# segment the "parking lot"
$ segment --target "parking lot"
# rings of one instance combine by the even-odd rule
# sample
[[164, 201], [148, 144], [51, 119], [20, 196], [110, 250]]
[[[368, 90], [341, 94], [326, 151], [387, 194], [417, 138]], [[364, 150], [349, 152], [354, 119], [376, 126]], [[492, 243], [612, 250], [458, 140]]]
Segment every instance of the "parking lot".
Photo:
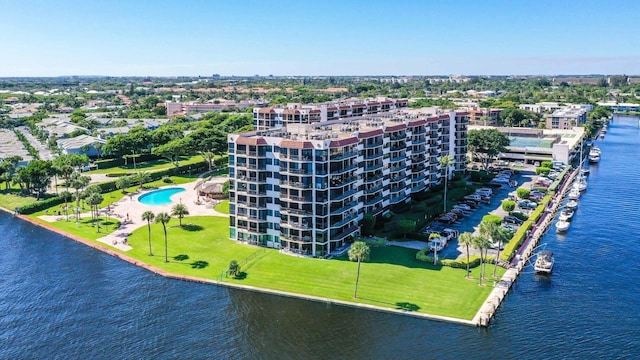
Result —
[[[527, 172], [523, 171], [511, 177], [515, 186], [512, 187], [508, 184], [504, 184], [499, 188], [493, 188], [493, 193], [488, 204], [481, 204], [475, 209], [473, 209], [453, 224], [449, 224], [433, 222], [429, 231], [439, 231], [443, 229], [448, 228], [456, 230], [460, 233], [467, 232], [471, 232], [478, 236], [477, 228], [486, 214], [494, 214], [503, 217], [509, 214], [502, 209], [502, 201], [508, 198], [511, 192], [515, 192], [516, 188], [521, 187], [529, 188], [536, 176], [534, 172]], [[448, 244], [438, 255], [440, 258], [455, 259], [462, 255], [466, 256], [466, 247], [458, 245], [457, 239], [453, 239]], [[479, 251], [470, 247], [470, 255], [479, 255]], [[488, 254], [496, 256], [497, 250], [490, 249]], [[521, 209], [517, 209], [524, 212], [529, 212], [532, 210]]]

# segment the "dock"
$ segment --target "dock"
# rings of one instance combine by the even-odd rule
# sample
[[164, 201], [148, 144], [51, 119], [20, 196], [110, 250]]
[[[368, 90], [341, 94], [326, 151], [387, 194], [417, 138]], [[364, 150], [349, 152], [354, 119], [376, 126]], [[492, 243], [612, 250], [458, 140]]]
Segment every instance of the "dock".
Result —
[[488, 297], [474, 317], [472, 321], [476, 326], [483, 327], [488, 327], [497, 310], [531, 257], [541, 238], [545, 234], [552, 222], [555, 215], [562, 203], [563, 198], [567, 192], [571, 183], [580, 172], [580, 167], [570, 172], [565, 178], [555, 194], [552, 200], [548, 203], [547, 208], [535, 225], [529, 231], [527, 236], [518, 250], [508, 269], [499, 280], [496, 280], [494, 288]]

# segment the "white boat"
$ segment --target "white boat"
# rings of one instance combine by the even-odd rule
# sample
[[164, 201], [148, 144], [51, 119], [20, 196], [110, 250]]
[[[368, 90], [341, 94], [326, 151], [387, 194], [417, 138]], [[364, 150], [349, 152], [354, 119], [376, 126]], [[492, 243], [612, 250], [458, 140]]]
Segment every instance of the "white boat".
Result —
[[569, 229], [570, 225], [570, 222], [560, 220], [556, 222], [556, 231], [560, 233], [565, 232]]
[[589, 162], [592, 163], [598, 163], [600, 160], [600, 154], [598, 153], [590, 152], [589, 157]]
[[543, 250], [537, 253], [537, 258], [534, 267], [536, 273], [543, 273], [547, 274], [551, 273], [554, 265], [554, 257], [552, 252], [547, 250]]
[[566, 207], [569, 209], [573, 209], [575, 210], [578, 206], [578, 201], [576, 200], [571, 200], [567, 202]]
[[590, 155], [592, 153], [597, 153], [599, 156], [601, 153], [601, 149], [595, 146], [593, 146], [590, 151]]
[[580, 198], [581, 194], [579, 189], [575, 187], [569, 191], [568, 198], [572, 200], [577, 200]]
[[570, 221], [575, 213], [574, 210], [568, 209], [564, 209], [560, 212], [559, 219], [561, 221]]
[[581, 176], [579, 176], [576, 182], [574, 182], [572, 189], [576, 189], [581, 192], [584, 191], [586, 191], [587, 187], [587, 183], [585, 179]]
[[589, 175], [590, 173], [590, 169], [588, 168], [582, 168], [580, 172], [580, 175], [584, 177], [585, 176]]

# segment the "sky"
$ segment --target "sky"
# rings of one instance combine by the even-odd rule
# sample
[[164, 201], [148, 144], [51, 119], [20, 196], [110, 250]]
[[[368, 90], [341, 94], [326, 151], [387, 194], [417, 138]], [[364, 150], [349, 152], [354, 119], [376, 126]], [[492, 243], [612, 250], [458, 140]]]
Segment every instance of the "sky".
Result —
[[640, 0], [605, 0], [468, 0], [321, 1], [187, 0], [0, 0], [0, 77], [88, 75], [134, 76], [287, 75], [487, 75], [640, 74]]

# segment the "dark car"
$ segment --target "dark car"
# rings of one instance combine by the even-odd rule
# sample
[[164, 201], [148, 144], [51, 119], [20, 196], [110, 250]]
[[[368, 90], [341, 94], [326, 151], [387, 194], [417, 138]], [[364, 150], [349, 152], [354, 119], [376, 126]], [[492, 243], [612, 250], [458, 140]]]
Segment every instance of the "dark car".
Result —
[[523, 222], [524, 221], [514, 216], [505, 216], [502, 221], [505, 223], [512, 224], [521, 225]]

